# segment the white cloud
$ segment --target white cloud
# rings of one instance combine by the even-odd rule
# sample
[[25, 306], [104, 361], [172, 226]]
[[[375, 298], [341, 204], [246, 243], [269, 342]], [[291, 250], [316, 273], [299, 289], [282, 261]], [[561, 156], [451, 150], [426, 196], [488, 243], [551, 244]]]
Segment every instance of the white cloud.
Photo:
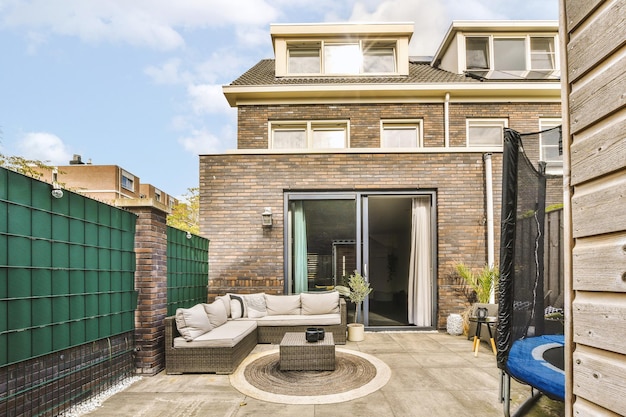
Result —
[[409, 48], [411, 55], [434, 55], [446, 32], [453, 20], [545, 19], [558, 19], [558, 0], [526, 0], [522, 2], [506, 0], [442, 0], [438, 1], [426, 0], [359, 0], [354, 3], [349, 21], [379, 22], [414, 22], [414, 34]]
[[198, 85], [192, 85], [188, 86], [187, 91], [191, 106], [195, 114], [201, 115], [202, 114], [231, 113], [234, 111], [230, 107], [223, 93], [221, 85], [209, 84], [200, 84]]
[[195, 129], [191, 131], [189, 135], [178, 139], [178, 141], [183, 147], [187, 151], [197, 155], [212, 153], [217, 153], [220, 147], [220, 139], [204, 128], [202, 129]]
[[52, 165], [67, 165], [72, 157], [72, 153], [58, 136], [50, 133], [42, 132], [30, 132], [23, 135], [19, 140], [17, 144], [17, 148], [20, 155], [28, 159], [44, 161], [49, 161], [48, 163]]
[[11, 1], [4, 4], [0, 26], [15, 28], [25, 28], [32, 32], [39, 32], [78, 37], [84, 42], [93, 43], [103, 42], [124, 43], [136, 46], [145, 46], [160, 50], [170, 50], [182, 47], [185, 43], [179, 29], [190, 30], [238, 24], [251, 25], [266, 25], [277, 17], [279, 12], [265, 0], [242, 0], [232, 1], [210, 0], [178, 0], [174, 3], [170, 0], [67, 0], [61, 1], [39, 0]]
[[158, 66], [149, 66], [144, 69], [144, 73], [150, 77], [156, 84], [178, 84], [191, 82], [193, 78], [189, 72], [183, 71], [180, 70], [181, 63], [181, 59], [177, 58], [173, 58]]

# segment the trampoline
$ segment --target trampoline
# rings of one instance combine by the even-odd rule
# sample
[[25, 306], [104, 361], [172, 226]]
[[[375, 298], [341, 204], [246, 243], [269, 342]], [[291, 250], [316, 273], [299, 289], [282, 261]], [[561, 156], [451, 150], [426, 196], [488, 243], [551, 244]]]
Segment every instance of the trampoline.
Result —
[[504, 405], [504, 416], [510, 416], [510, 388], [511, 378], [531, 387], [531, 397], [515, 412], [521, 414], [542, 395], [561, 401], [565, 398], [563, 311], [558, 304], [563, 302], [563, 276], [544, 278], [544, 251], [546, 183], [545, 164], [540, 162], [537, 170], [525, 154], [522, 139], [545, 132], [522, 135], [510, 129], [505, 129], [505, 137], [503, 161], [502, 209], [500, 264], [500, 274], [498, 290], [497, 359], [501, 374], [501, 401]]
[[541, 336], [517, 340], [513, 343], [507, 361], [507, 370], [510, 376], [531, 386], [553, 399], [564, 401], [565, 384], [564, 361], [564, 335], [543, 335]]

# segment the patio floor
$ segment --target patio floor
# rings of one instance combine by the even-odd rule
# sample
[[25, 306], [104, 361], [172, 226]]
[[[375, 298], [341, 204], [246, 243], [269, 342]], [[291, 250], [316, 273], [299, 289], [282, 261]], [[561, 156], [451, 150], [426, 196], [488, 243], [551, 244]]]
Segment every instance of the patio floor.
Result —
[[[227, 375], [202, 374], [167, 375], [163, 372], [153, 377], [144, 377], [125, 390], [110, 397], [97, 409], [87, 415], [97, 417], [112, 416], [175, 416], [274, 417], [289, 416], [306, 417], [352, 415], [362, 417], [409, 416], [414, 417], [461, 416], [476, 417], [503, 416], [502, 406], [498, 401], [500, 373], [496, 366], [495, 357], [486, 343], [482, 342], [478, 357], [474, 357], [471, 342], [463, 336], [451, 336], [445, 333], [422, 333], [412, 332], [384, 333], [368, 332], [364, 342], [348, 342], [343, 348], [358, 350], [381, 359], [392, 369], [391, 379], [383, 388], [365, 397], [341, 403], [318, 405], [289, 405], [266, 402], [245, 396], [231, 386]], [[529, 411], [528, 416], [564, 416], [563, 404], [543, 398]], [[530, 388], [512, 382], [512, 411], [530, 395]], [[271, 345], [258, 345], [253, 352], [277, 348]]]

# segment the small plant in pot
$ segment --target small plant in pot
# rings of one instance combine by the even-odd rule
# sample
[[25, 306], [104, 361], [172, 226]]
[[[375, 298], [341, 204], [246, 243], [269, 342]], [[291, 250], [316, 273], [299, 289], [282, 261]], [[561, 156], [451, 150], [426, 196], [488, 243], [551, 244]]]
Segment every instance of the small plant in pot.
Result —
[[468, 300], [472, 305], [461, 314], [464, 322], [464, 333], [467, 334], [469, 330], [469, 318], [476, 307], [485, 306], [489, 304], [492, 291], [496, 292], [499, 278], [499, 271], [497, 267], [493, 266], [485, 265], [480, 271], [476, 272], [464, 264], [461, 263], [456, 266], [456, 271], [458, 275], [470, 289]]
[[359, 272], [355, 270], [353, 275], [349, 276], [348, 287], [339, 285], [334, 288], [342, 295], [349, 298], [355, 305], [356, 309], [353, 323], [348, 324], [348, 340], [353, 341], [362, 341], [364, 338], [364, 325], [359, 322], [359, 313], [361, 310], [362, 303], [373, 290]]

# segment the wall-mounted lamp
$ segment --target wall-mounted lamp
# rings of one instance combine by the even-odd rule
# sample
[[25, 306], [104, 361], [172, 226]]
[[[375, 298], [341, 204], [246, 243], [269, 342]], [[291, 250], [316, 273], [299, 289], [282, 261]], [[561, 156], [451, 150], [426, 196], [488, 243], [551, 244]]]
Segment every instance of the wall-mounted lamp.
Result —
[[265, 227], [272, 227], [273, 222], [272, 217], [272, 211], [270, 207], [265, 207], [264, 211], [262, 214], [262, 226]]
[[63, 192], [60, 186], [57, 181], [58, 181], [58, 169], [55, 167], [53, 167], [52, 172], [52, 186], [53, 188], [51, 192], [52, 197], [59, 199], [63, 197]]
[[189, 232], [186, 233], [186, 238], [189, 239], [193, 238], [192, 237], [192, 234]]
[[51, 192], [52, 197], [58, 199], [62, 198], [64, 194], [61, 188], [58, 184], [59, 183], [54, 182], [53, 184], [53, 188]]

